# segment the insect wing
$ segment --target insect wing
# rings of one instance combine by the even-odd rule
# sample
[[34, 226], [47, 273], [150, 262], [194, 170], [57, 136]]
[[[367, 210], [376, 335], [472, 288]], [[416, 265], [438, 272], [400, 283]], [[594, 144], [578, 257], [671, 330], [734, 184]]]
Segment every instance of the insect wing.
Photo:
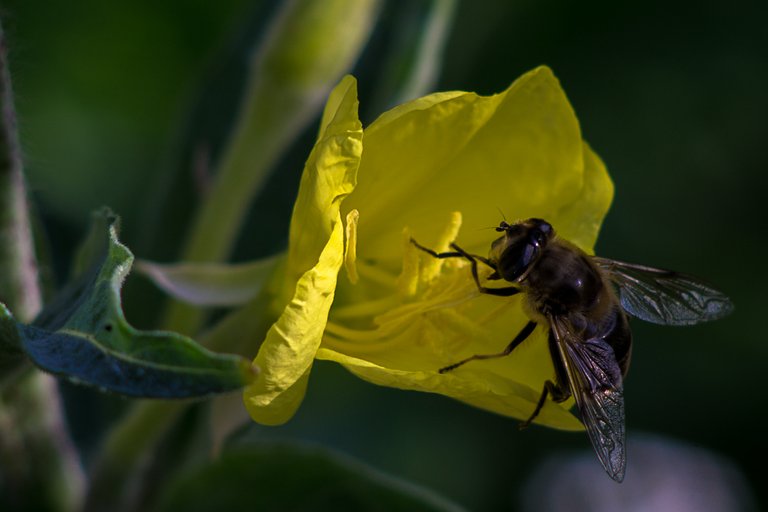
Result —
[[626, 466], [625, 428], [625, 419], [622, 375], [613, 350], [603, 339], [598, 338], [582, 341], [569, 334], [568, 326], [563, 322], [553, 320], [552, 325], [565, 366], [570, 386], [587, 432], [599, 460], [610, 477], [619, 483], [623, 480]]
[[706, 321], [718, 319], [730, 313], [734, 306], [728, 297], [696, 277], [675, 272], [601, 258], [594, 258], [595, 263], [605, 271], [618, 288], [620, 301], [623, 309], [632, 316], [652, 323], [668, 325], [690, 325]]

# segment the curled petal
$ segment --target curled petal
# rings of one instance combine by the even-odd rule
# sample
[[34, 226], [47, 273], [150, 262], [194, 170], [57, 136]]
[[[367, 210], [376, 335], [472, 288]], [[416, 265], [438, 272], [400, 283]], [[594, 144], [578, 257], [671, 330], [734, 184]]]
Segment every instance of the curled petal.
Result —
[[357, 94], [355, 80], [348, 76], [334, 89], [325, 111], [318, 140], [305, 166], [291, 223], [290, 242], [285, 281], [296, 285], [284, 287], [287, 303], [279, 319], [270, 329], [255, 359], [256, 364], [263, 365], [264, 370], [259, 379], [245, 390], [244, 399], [246, 407], [254, 420], [266, 424], [279, 424], [291, 417], [303, 398], [313, 359], [320, 344], [328, 314], [334, 298], [338, 272], [343, 262], [344, 250], [343, 226], [339, 210], [341, 201], [354, 189], [357, 171], [362, 152], [362, 127], [357, 116]]

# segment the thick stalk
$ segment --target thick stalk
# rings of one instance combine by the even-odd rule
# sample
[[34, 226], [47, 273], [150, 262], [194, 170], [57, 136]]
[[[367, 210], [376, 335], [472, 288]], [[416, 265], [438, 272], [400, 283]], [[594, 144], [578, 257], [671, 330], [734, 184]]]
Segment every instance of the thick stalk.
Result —
[[[2, 485], [0, 495], [3, 502], [20, 509], [30, 510], [42, 507], [46, 510], [65, 511], [76, 510], [81, 503], [84, 487], [84, 477], [65, 424], [56, 380], [35, 370], [26, 374], [0, 395], [0, 468]], [[4, 33], [0, 26], [0, 297], [21, 321], [30, 321], [41, 309], [41, 294], [20, 151]], [[9, 372], [16, 369], [5, 367], [4, 371]]]
[[107, 441], [102, 449], [91, 473], [91, 489], [88, 495], [85, 512], [98, 512], [106, 510], [117, 512], [132, 510], [138, 505], [137, 501], [141, 493], [141, 475], [151, 462], [154, 449], [186, 408], [189, 402], [144, 401], [135, 403], [125, 419], [121, 421], [111, 433]]
[[[273, 164], [293, 139], [317, 114], [329, 91], [357, 57], [368, 38], [378, 11], [379, 0], [294, 0], [285, 2], [255, 55], [239, 119], [218, 168], [214, 184], [193, 223], [182, 257], [184, 261], [221, 261], [227, 258], [239, 232], [252, 199], [260, 192]], [[87, 508], [92, 511], [116, 502], [115, 496], [130, 504], [135, 503], [141, 474], [157, 446], [186, 407], [186, 402], [145, 402], [137, 402], [109, 437], [95, 466]], [[199, 310], [175, 303], [170, 307], [164, 327], [184, 334], [195, 334], [203, 323]], [[251, 338], [249, 333], [241, 332], [216, 346], [218, 350], [236, 352], [236, 344]]]
[[[253, 199], [262, 189], [274, 164], [290, 143], [317, 115], [330, 90], [356, 59], [368, 38], [378, 11], [378, 0], [294, 0], [285, 3], [253, 59], [249, 80], [237, 123], [217, 170], [213, 186], [195, 218], [181, 257], [182, 261], [199, 262], [219, 262], [227, 258], [240, 232], [244, 219]], [[194, 334], [200, 326], [202, 318], [199, 310], [176, 303], [170, 308], [166, 323], [166, 328], [187, 334]]]

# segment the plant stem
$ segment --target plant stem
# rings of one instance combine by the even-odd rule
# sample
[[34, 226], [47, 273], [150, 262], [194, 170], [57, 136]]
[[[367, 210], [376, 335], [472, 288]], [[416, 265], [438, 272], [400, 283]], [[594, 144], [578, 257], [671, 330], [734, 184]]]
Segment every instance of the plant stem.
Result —
[[[0, 494], [5, 503], [21, 509], [29, 510], [42, 507], [46, 510], [69, 511], [78, 509], [82, 499], [85, 479], [65, 424], [56, 381], [50, 376], [34, 371], [26, 374], [0, 396], [0, 467], [3, 471], [3, 488]], [[7, 61], [5, 34], [0, 26], [0, 299], [6, 303], [20, 321], [29, 322], [41, 309], [41, 294], [24, 179], [10, 76]], [[19, 370], [5, 367], [4, 372]]]
[[[218, 169], [212, 189], [196, 216], [181, 258], [184, 262], [219, 262], [227, 258], [240, 232], [244, 219], [253, 199], [262, 189], [274, 164], [290, 143], [317, 114], [331, 88], [356, 59], [367, 40], [378, 12], [378, 0], [297, 0], [284, 3], [255, 55], [239, 118]], [[168, 312], [166, 328], [187, 334], [194, 334], [201, 325], [202, 317], [198, 309], [175, 303]]]
[[13, 310], [16, 317], [23, 321], [30, 321], [41, 309], [42, 301], [38, 278], [38, 271], [29, 219], [29, 212], [22, 167], [21, 155], [16, 127], [16, 116], [13, 103], [13, 93], [6, 58], [6, 44], [4, 34], [0, 26], [0, 207], [0, 261], [3, 269], [0, 273], [0, 296]]
[[140, 401], [135, 403], [126, 416], [110, 434], [91, 472], [91, 489], [86, 501], [85, 512], [99, 512], [105, 510], [116, 512], [132, 510], [138, 503], [141, 481], [144, 471], [151, 463], [154, 450], [187, 406], [189, 402]]
[[[371, 32], [378, 10], [379, 0], [293, 0], [284, 2], [255, 56], [239, 118], [219, 166], [213, 186], [194, 221], [182, 255], [184, 262], [222, 261], [228, 257], [252, 200], [261, 191], [273, 165], [289, 144], [316, 115], [331, 88], [357, 57]], [[136, 499], [141, 472], [156, 447], [186, 407], [186, 402], [138, 402], [131, 408], [122, 422], [109, 436], [95, 469], [87, 506], [87, 510], [100, 510], [120, 497], [130, 501]], [[202, 326], [203, 317], [200, 310], [174, 302], [170, 307], [164, 325], [166, 329], [192, 335]], [[241, 332], [236, 336], [216, 338], [217, 350], [232, 351], [250, 334]]]

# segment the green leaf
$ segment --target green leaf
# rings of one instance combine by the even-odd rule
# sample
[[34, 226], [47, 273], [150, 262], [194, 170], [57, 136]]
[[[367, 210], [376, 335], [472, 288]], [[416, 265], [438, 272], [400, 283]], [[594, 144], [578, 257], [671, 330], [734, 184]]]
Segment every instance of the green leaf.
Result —
[[395, 511], [459, 511], [463, 509], [429, 490], [385, 474], [350, 458], [321, 448], [283, 444], [240, 445], [229, 448], [214, 462], [176, 480], [163, 495], [155, 512], [183, 510], [187, 512], [221, 510], [232, 512], [263, 510], [318, 511], [316, 510]]
[[32, 325], [18, 323], [6, 307], [0, 308], [0, 344], [20, 346], [37, 366], [46, 371], [106, 390], [134, 397], [163, 398], [189, 398], [237, 389], [253, 380], [255, 373], [251, 364], [239, 356], [219, 354], [209, 351], [188, 338], [171, 332], [137, 330], [128, 324], [121, 309], [120, 288], [131, 267], [133, 256], [117, 239], [117, 217], [106, 209], [94, 214], [92, 229], [76, 260], [72, 280], [41, 313]]
[[160, 288], [173, 297], [193, 305], [208, 307], [215, 306], [235, 306], [245, 304], [256, 296], [281, 260], [282, 254], [246, 263], [231, 264], [201, 263], [160, 264], [147, 261], [138, 261], [136, 266], [138, 271], [148, 277]]

